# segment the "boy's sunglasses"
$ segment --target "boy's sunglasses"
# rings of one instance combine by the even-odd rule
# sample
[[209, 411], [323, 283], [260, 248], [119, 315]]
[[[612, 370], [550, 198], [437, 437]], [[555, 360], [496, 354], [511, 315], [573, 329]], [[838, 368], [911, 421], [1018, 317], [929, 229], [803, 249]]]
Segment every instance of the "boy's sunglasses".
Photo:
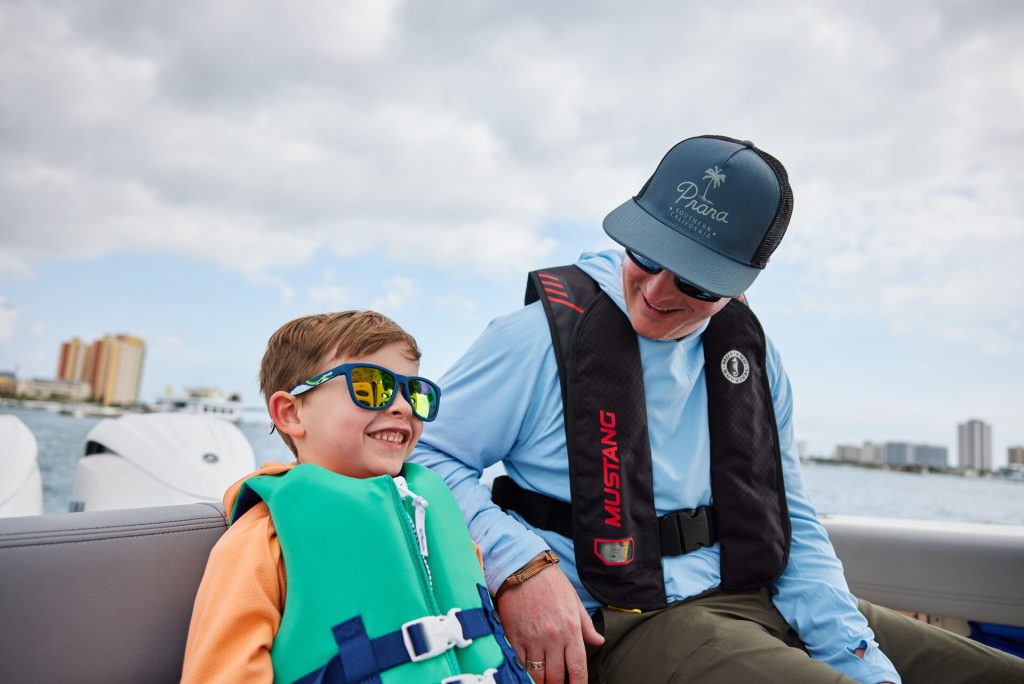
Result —
[[[720, 300], [720, 296], [701, 289], [690, 283], [677, 275], [673, 274], [676, 286], [684, 295], [706, 302], [716, 302]], [[626, 254], [637, 267], [649, 274], [654, 275], [659, 273], [665, 269], [656, 263], [627, 249]]]
[[341, 365], [319, 374], [292, 389], [289, 394], [297, 396], [315, 388], [331, 379], [342, 375], [346, 377], [350, 395], [354, 403], [362, 408], [370, 410], [383, 410], [392, 404], [396, 396], [396, 388], [401, 387], [402, 394], [411, 406], [413, 414], [421, 420], [427, 422], [435, 419], [439, 408], [440, 388], [433, 382], [425, 378], [401, 375], [380, 366], [366, 363], [350, 363]]

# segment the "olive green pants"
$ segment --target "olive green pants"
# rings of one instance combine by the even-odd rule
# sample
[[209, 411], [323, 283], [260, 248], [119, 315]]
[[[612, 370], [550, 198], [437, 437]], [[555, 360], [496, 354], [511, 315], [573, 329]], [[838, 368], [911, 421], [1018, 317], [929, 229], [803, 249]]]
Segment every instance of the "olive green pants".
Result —
[[[607, 640], [603, 647], [588, 651], [591, 682], [619, 684], [687, 682], [735, 684], [753, 682], [839, 683], [853, 681], [825, 664], [810, 658], [797, 636], [775, 608], [767, 590], [730, 593], [716, 590], [661, 610], [636, 614], [604, 609], [595, 614], [595, 624]], [[859, 610], [865, 615], [883, 652], [892, 661], [905, 684], [924, 683], [931, 684], [981, 682], [988, 684], [1024, 682], [1024, 660], [861, 600]]]

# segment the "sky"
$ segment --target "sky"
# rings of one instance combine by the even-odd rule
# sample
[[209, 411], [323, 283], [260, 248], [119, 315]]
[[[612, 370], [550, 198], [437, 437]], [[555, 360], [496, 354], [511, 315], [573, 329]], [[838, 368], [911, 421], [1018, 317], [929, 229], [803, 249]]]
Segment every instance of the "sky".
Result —
[[795, 433], [810, 454], [830, 455], [837, 443], [908, 441], [947, 446], [956, 459], [956, 424], [977, 417], [992, 423], [996, 463], [1006, 462], [1006, 446], [1024, 444], [1022, 353], [1024, 349], [1024, 10], [1016, 0], [869, 2], [589, 2], [217, 1], [0, 0], [0, 368], [25, 377], [54, 377], [61, 341], [129, 332], [147, 341], [141, 400], [200, 384], [243, 394], [248, 405], [260, 405], [256, 372], [268, 336], [287, 319], [322, 311], [372, 307], [389, 315], [415, 335], [423, 351], [422, 374], [439, 378], [492, 318], [521, 306], [526, 272], [614, 246], [600, 228], [604, 215], [637, 192], [673, 143], [710, 132], [751, 140], [786, 164], [796, 200], [789, 233], [748, 295], [795, 385]]

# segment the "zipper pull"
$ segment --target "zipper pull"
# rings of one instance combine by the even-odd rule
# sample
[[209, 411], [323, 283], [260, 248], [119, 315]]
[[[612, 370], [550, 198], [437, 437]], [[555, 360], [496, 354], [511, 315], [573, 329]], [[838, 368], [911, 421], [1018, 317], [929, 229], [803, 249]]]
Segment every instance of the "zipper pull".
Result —
[[429, 504], [425, 498], [412, 492], [404, 476], [399, 475], [393, 478], [399, 493], [403, 499], [407, 498], [411, 498], [414, 509], [414, 517], [413, 521], [414, 529], [421, 555], [426, 559], [428, 555], [427, 542], [425, 532], [425, 510]]

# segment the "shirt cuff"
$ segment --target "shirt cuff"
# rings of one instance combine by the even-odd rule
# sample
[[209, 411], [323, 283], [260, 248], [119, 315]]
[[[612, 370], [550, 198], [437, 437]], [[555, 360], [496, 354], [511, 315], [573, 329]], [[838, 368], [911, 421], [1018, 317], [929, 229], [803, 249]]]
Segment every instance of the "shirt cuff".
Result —
[[485, 558], [485, 577], [491, 596], [495, 595], [506, 579], [538, 555], [550, 549], [546, 542], [534, 533], [524, 530], [523, 534], [516, 538], [513, 543], [502, 545], [506, 552], [493, 552]]
[[[864, 684], [878, 684], [882, 682], [892, 682], [896, 684], [901, 684], [901, 678], [889, 660], [874, 641], [863, 640], [851, 648], [844, 648], [823, 660], [831, 667], [841, 673]], [[854, 652], [858, 648], [866, 648], [863, 659], [857, 656]]]

